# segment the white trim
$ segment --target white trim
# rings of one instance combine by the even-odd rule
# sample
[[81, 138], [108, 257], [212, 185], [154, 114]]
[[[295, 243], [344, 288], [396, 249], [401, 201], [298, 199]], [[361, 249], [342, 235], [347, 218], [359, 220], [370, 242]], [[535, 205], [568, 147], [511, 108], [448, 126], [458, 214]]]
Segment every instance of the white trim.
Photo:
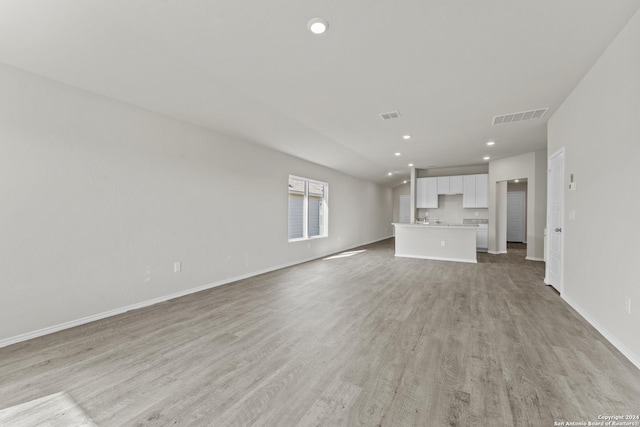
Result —
[[497, 255], [501, 254], [501, 252], [488, 250], [487, 253], [495, 255]]
[[533, 257], [528, 256], [524, 259], [532, 261], [542, 262], [546, 261], [543, 259], [545, 258]]
[[346, 248], [321, 255], [312, 257], [259, 270], [249, 273], [225, 279], [201, 286], [185, 290], [122, 307], [96, 314], [47, 327], [15, 336], [0, 340], [0, 348], [67, 329], [114, 316], [133, 310], [142, 308], [191, 294], [245, 279], [262, 274], [300, 264], [318, 259], [324, 258], [330, 255], [367, 245], [391, 238], [393, 236], [388, 236], [382, 238], [359, 244], [355, 246]]
[[560, 297], [568, 304], [582, 317], [589, 323], [608, 341], [617, 349], [632, 363], [640, 370], [640, 356], [635, 354], [621, 343], [618, 339], [589, 315], [576, 303], [564, 295]]
[[396, 257], [411, 258], [426, 259], [430, 260], [447, 261], [461, 262], [470, 263], [477, 263], [477, 260], [465, 259], [456, 258], [436, 257], [425, 256], [411, 255], [396, 254], [398, 253], [395, 254]]

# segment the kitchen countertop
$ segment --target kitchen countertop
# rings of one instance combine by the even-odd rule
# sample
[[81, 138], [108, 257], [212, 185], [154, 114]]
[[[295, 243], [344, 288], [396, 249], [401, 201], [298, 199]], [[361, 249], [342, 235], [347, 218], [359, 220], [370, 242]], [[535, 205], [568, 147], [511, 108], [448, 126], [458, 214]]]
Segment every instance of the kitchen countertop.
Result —
[[463, 221], [464, 224], [476, 224], [480, 225], [481, 224], [488, 225], [488, 219], [484, 219], [474, 218], [468, 219], [467, 218], [463, 219]]
[[478, 224], [471, 224], [449, 223], [442, 223], [444, 222], [437, 223], [432, 223], [393, 223], [394, 226], [415, 227], [420, 227], [443, 228], [478, 228]]

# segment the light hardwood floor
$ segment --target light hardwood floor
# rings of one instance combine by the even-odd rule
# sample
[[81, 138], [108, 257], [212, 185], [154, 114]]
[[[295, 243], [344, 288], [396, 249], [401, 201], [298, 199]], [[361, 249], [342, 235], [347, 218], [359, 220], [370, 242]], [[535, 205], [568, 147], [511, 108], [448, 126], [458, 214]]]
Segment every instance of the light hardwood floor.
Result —
[[415, 426], [553, 426], [555, 421], [597, 421], [597, 415], [640, 414], [640, 372], [542, 282], [544, 264], [526, 261], [516, 249], [507, 255], [480, 254], [478, 265], [393, 257], [393, 239], [360, 248], [366, 250], [350, 256], [309, 262], [0, 349], [0, 409], [64, 391], [98, 426], [164, 425], [231, 426], [259, 425], [276, 426], [314, 425]]

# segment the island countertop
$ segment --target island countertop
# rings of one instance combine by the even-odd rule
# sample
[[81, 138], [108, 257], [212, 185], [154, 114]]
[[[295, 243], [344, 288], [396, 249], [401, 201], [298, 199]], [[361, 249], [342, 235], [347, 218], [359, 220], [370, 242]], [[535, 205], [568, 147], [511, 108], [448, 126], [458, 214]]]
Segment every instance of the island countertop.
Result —
[[423, 227], [444, 228], [478, 228], [478, 224], [472, 224], [450, 223], [433, 222], [431, 223], [391, 223], [395, 226], [412, 227]]

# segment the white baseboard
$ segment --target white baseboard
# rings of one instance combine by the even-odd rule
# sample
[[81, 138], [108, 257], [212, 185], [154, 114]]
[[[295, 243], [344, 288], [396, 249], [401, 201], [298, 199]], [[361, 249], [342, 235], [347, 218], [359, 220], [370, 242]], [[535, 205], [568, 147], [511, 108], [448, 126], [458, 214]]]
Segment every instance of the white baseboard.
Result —
[[441, 257], [419, 256], [413, 255], [395, 254], [396, 257], [412, 258], [423, 259], [442, 261], [452, 261], [456, 262], [473, 263], [477, 263], [477, 260], [467, 259], [451, 258]]
[[507, 254], [507, 251], [487, 251], [487, 253], [495, 255], [506, 254]]
[[528, 256], [524, 259], [528, 260], [540, 262], [544, 262], [545, 260], [543, 258], [535, 257], [530, 257]]
[[640, 356], [637, 355], [630, 350], [605, 328], [596, 321], [576, 303], [562, 294], [561, 298], [565, 301], [589, 323], [606, 339], [615, 347], [630, 361], [640, 370]]
[[144, 301], [96, 314], [51, 326], [0, 340], [0, 348], [67, 329], [103, 319], [125, 313], [129, 311], [142, 308], [184, 296], [216, 287], [255, 276], [288, 267], [323, 258], [329, 255], [367, 245], [388, 239], [393, 236], [388, 236], [378, 239], [357, 245], [353, 247], [347, 247], [337, 251], [292, 262], [278, 265], [225, 279], [201, 286], [185, 290]]

